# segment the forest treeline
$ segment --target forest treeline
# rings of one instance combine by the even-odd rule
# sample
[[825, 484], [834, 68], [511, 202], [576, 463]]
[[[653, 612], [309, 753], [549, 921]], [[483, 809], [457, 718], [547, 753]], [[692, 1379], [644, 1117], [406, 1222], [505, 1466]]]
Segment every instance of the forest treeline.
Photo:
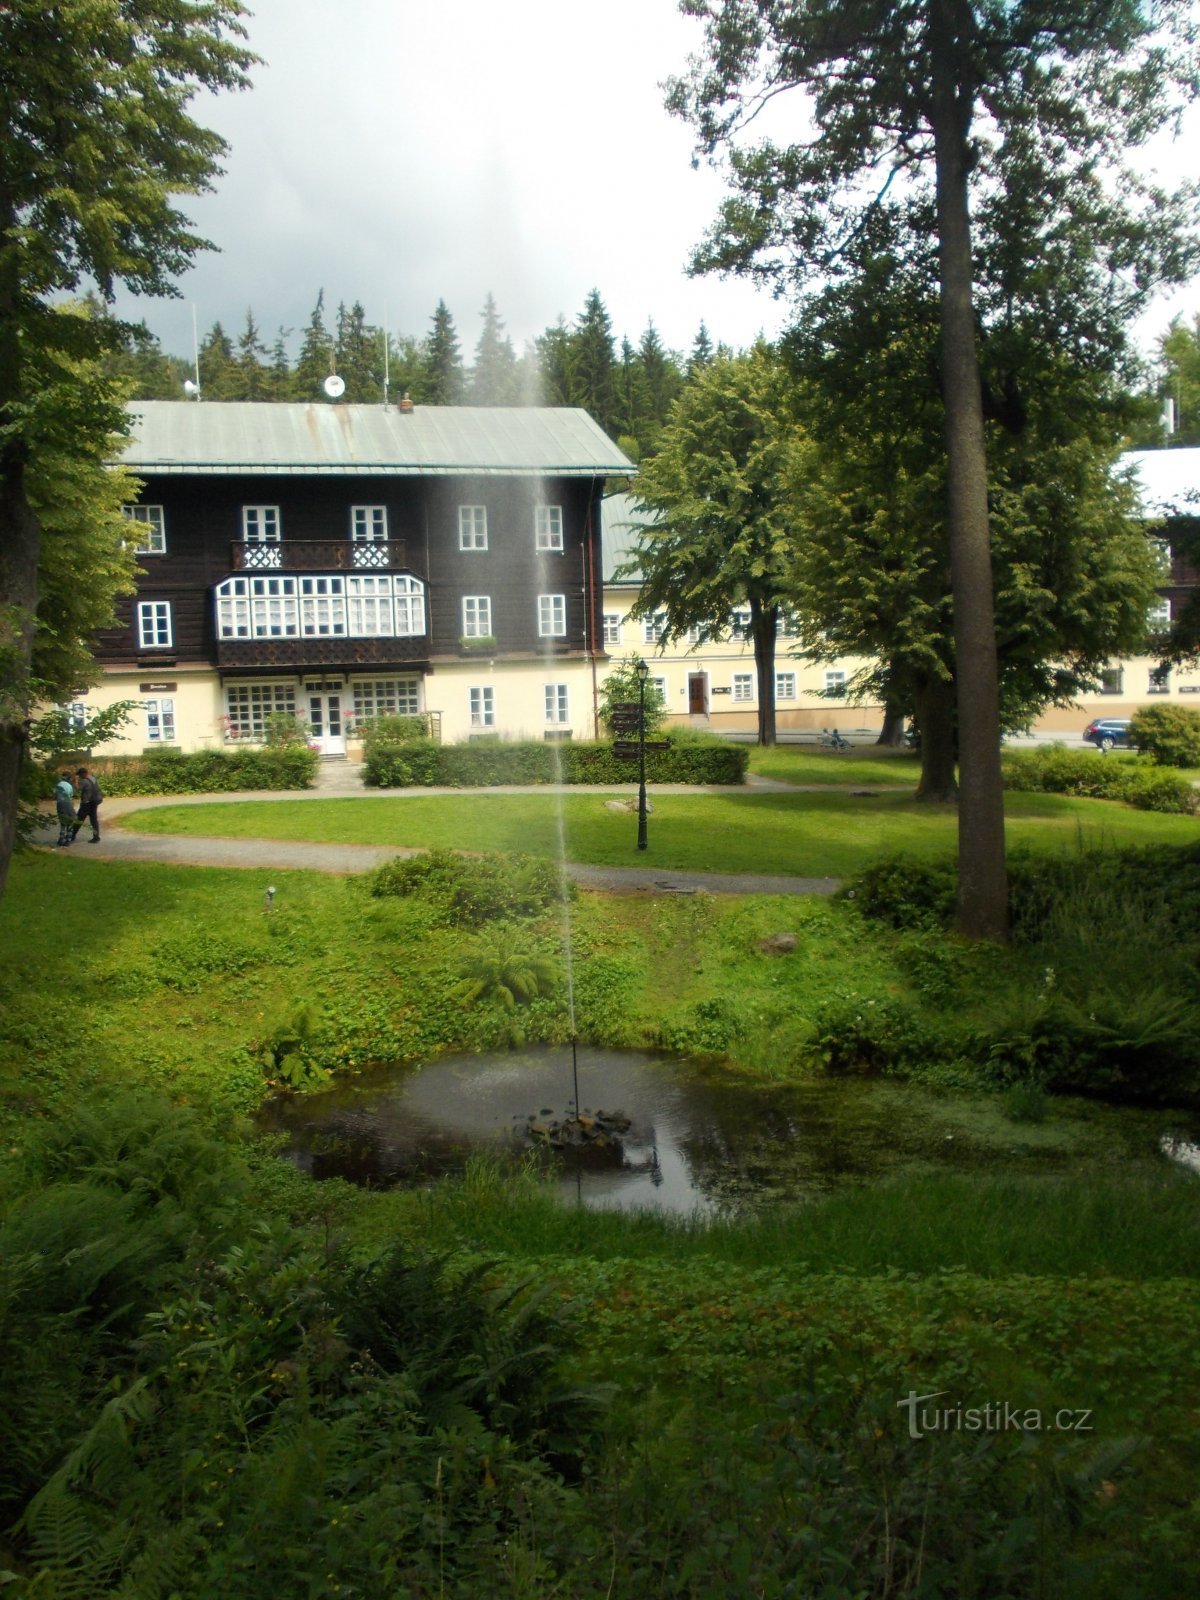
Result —
[[[472, 354], [467, 356], [450, 309], [440, 300], [424, 337], [386, 334], [386, 376], [389, 396], [395, 401], [407, 394], [416, 404], [501, 406], [514, 405], [578, 406], [586, 409], [635, 460], [653, 453], [673, 403], [689, 375], [725, 351], [713, 344], [703, 322], [687, 355], [666, 349], [652, 321], [636, 343], [615, 339], [609, 314], [598, 290], [593, 290], [573, 323], [561, 318], [517, 353], [491, 293], [481, 312], [481, 329]], [[248, 308], [243, 329], [234, 335], [215, 322], [198, 345], [200, 391], [206, 401], [310, 401], [324, 399], [322, 384], [334, 372], [345, 382], [345, 402], [378, 403], [385, 394], [385, 331], [369, 319], [360, 301], [330, 313], [320, 291], [294, 360], [288, 352], [289, 330], [281, 328], [268, 346], [253, 310]], [[192, 361], [163, 351], [156, 337], [144, 328], [126, 327], [108, 359], [112, 372], [132, 384], [132, 399], [184, 399], [184, 381], [194, 377]]]

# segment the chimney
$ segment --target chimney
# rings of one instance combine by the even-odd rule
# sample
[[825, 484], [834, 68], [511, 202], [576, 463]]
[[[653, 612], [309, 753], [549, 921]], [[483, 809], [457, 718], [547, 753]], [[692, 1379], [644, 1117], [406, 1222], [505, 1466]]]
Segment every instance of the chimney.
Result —
[[398, 405], [398, 411], [403, 414], [411, 414], [414, 410], [414, 405], [408, 392], [405, 392]]

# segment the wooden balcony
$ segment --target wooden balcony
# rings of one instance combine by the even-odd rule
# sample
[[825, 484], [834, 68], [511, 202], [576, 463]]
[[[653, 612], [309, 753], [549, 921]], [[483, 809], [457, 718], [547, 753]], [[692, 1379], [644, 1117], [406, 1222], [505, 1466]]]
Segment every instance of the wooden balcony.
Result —
[[222, 669], [258, 669], [336, 667], [346, 670], [402, 664], [415, 665], [428, 663], [429, 643], [426, 635], [406, 637], [323, 637], [217, 640], [217, 665]]
[[407, 567], [405, 541], [358, 543], [343, 539], [334, 541], [284, 541], [276, 543], [234, 541], [231, 546], [230, 568], [235, 572], [354, 572], [391, 571]]

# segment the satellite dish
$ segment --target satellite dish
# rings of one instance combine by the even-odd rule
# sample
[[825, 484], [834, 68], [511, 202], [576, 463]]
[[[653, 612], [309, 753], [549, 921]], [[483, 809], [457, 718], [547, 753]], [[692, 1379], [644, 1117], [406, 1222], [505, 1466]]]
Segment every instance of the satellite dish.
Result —
[[200, 392], [198, 384], [190, 378], [184, 381], [183, 386], [184, 392], [189, 398], [197, 396]]
[[340, 376], [332, 374], [324, 380], [323, 389], [327, 396], [332, 399], [338, 399], [345, 391], [345, 382]]

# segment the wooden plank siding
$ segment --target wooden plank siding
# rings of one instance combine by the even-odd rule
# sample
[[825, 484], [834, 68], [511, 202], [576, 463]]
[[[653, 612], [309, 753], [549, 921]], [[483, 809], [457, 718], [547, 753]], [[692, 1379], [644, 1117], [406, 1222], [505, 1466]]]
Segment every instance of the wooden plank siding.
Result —
[[[137, 665], [148, 670], [179, 664], [266, 670], [308, 665], [359, 667], [398, 661], [427, 666], [430, 656], [461, 657], [463, 595], [489, 595], [497, 654], [580, 653], [588, 646], [602, 653], [599, 529], [592, 498], [599, 486], [589, 480], [492, 477], [414, 478], [296, 474], [264, 476], [146, 475], [139, 502], [164, 506], [166, 553], [142, 556], [138, 593], [117, 603], [119, 626], [99, 636], [96, 659], [106, 667]], [[427, 637], [407, 639], [216, 640], [213, 587], [233, 574], [231, 547], [242, 538], [242, 508], [250, 504], [279, 507], [281, 573], [313, 569], [305, 562], [288, 563], [288, 543], [351, 542], [351, 507], [386, 505], [397, 570], [408, 571], [426, 583]], [[137, 649], [136, 608], [138, 601], [167, 601], [172, 607], [173, 647], [144, 651]], [[535, 505], [561, 505], [565, 546], [561, 554], [536, 551]], [[460, 551], [458, 507], [483, 504], [487, 509], [488, 548], [482, 551]], [[564, 639], [544, 640], [538, 634], [538, 594], [564, 594], [568, 629]], [[587, 534], [594, 516], [597, 524], [590, 564]]]

